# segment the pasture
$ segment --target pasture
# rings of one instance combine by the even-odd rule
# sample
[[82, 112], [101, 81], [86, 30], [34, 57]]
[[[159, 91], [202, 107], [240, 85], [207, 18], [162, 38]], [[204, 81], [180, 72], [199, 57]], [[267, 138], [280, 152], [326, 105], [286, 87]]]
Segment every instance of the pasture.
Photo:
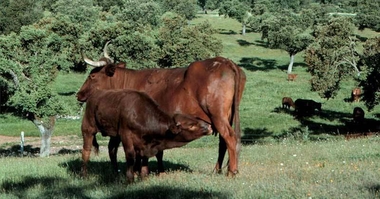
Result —
[[[0, 198], [225, 198], [380, 198], [380, 151], [379, 144], [380, 138], [376, 135], [354, 139], [345, 139], [348, 130], [344, 124], [350, 121], [353, 108], [357, 106], [363, 108], [366, 112], [365, 118], [372, 123], [379, 123], [379, 106], [369, 113], [362, 102], [351, 103], [346, 101], [350, 96], [351, 90], [356, 86], [354, 81], [343, 82], [338, 97], [328, 100], [320, 98], [317, 93], [310, 91], [309, 74], [301, 53], [297, 54], [293, 70], [298, 76], [295, 81], [287, 81], [286, 71], [289, 57], [285, 51], [266, 48], [264, 43], [260, 40], [260, 34], [252, 33], [241, 35], [241, 25], [234, 20], [212, 15], [201, 15], [191, 23], [207, 20], [219, 31], [215, 36], [222, 40], [224, 45], [223, 56], [231, 59], [244, 69], [248, 78], [240, 108], [243, 146], [240, 156], [239, 173], [236, 178], [227, 178], [223, 175], [213, 174], [213, 168], [216, 162], [218, 142], [218, 137], [208, 136], [192, 142], [184, 147], [165, 151], [164, 162], [168, 171], [165, 175], [157, 176], [153, 174], [146, 180], [126, 186], [124, 174], [117, 176], [112, 174], [106, 148], [108, 139], [97, 136], [102, 147], [99, 156], [91, 155], [89, 169], [90, 176], [87, 180], [80, 177], [81, 156], [80, 152], [82, 141], [80, 129], [81, 120], [58, 119], [53, 137], [66, 139], [56, 139], [52, 142], [53, 152], [49, 158], [41, 158], [32, 153], [24, 157], [16, 157], [20, 131], [25, 131], [27, 137], [26, 144], [30, 152], [39, 147], [38, 140], [39, 132], [31, 122], [18, 119], [8, 115], [0, 115], [0, 135], [14, 136], [13, 140], [0, 143]], [[75, 98], [75, 93], [86, 79], [86, 74], [60, 74], [55, 87], [67, 105], [79, 108], [72, 114], [77, 114], [80, 110]], [[285, 110], [281, 108], [281, 100], [285, 95], [294, 99], [300, 98], [311, 99], [323, 103], [322, 112], [304, 119], [294, 119], [293, 109]], [[373, 37], [376, 33], [367, 30], [356, 33], [364, 37]], [[125, 164], [124, 155], [121, 149], [118, 156], [120, 166]], [[150, 158], [150, 170], [155, 170], [156, 162], [155, 158]], [[16, 151], [16, 155], [12, 155], [9, 151]]]

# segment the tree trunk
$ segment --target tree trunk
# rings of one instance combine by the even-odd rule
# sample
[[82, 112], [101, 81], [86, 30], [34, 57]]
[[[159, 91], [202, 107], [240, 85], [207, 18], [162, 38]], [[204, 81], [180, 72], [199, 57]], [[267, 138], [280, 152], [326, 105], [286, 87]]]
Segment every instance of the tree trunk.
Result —
[[242, 29], [242, 35], [245, 35], [246, 31], [246, 26], [247, 25], [243, 24]]
[[48, 124], [44, 124], [44, 122], [33, 113], [29, 113], [28, 115], [28, 119], [32, 121], [36, 126], [39, 130], [41, 134], [41, 142], [40, 153], [40, 157], [48, 157], [50, 154], [50, 150], [51, 136], [52, 136], [55, 124], [56, 117], [54, 116], [50, 116], [49, 118], [49, 122]]
[[291, 54], [290, 57], [290, 64], [289, 62], [287, 73], [290, 74], [291, 74], [293, 65], [294, 63], [294, 59], [295, 55], [293, 54]]

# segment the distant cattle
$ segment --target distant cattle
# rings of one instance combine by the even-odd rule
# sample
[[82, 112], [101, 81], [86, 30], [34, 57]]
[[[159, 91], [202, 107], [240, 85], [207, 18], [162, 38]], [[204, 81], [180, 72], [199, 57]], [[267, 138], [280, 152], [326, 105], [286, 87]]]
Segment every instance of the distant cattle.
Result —
[[315, 110], [321, 111], [322, 104], [318, 102], [312, 101], [314, 100], [304, 99], [297, 99], [295, 102], [295, 111], [298, 116], [301, 116], [314, 114]]
[[[130, 89], [145, 92], [159, 104], [160, 108], [169, 114], [180, 113], [192, 115], [205, 121], [211, 124], [214, 131], [220, 135], [220, 139], [217, 162], [215, 166], [215, 171], [221, 173], [222, 165], [226, 151], [228, 151], [229, 158], [227, 175], [234, 175], [238, 173], [238, 158], [241, 145], [241, 135], [239, 111], [239, 107], [246, 81], [246, 77], [244, 71], [231, 60], [221, 57], [217, 57], [193, 62], [187, 67], [182, 68], [134, 70], [121, 67], [124, 64], [116, 64], [110, 59], [106, 50], [108, 45], [104, 46], [104, 57], [97, 61], [93, 61], [85, 57], [85, 61], [89, 64], [96, 67], [91, 72], [89, 76], [77, 94], [77, 99], [83, 102], [87, 100], [85, 96], [86, 92], [92, 87], [97, 87], [101, 89]], [[162, 154], [157, 158], [159, 170], [163, 170], [162, 159]]]
[[283, 97], [282, 100], [282, 108], [286, 108], [289, 109], [291, 107], [295, 108], [295, 105], [292, 99], [293, 98], [287, 97]]
[[364, 120], [365, 113], [363, 109], [359, 107], [355, 107], [353, 110], [353, 120], [355, 123], [362, 124]]
[[360, 100], [361, 94], [361, 90], [360, 88], [356, 88], [352, 90], [351, 96], [351, 100], [354, 102], [359, 102]]
[[[89, 92], [87, 98], [86, 108], [82, 123], [83, 148], [82, 152], [83, 164], [82, 170], [84, 175], [87, 175], [87, 163], [89, 160], [92, 146], [98, 147], [99, 146], [96, 142], [95, 135], [97, 132], [101, 132], [103, 136], [111, 136], [113, 141], [121, 140], [126, 157], [127, 166], [126, 175], [128, 182], [133, 182], [134, 178], [133, 168], [137, 158], [143, 158], [143, 164], [141, 170], [141, 176], [146, 176], [148, 172], [148, 158], [155, 155], [161, 150], [182, 146], [193, 140], [212, 133], [212, 129], [210, 125], [203, 121], [187, 115], [180, 114], [176, 114], [172, 117], [160, 109], [156, 103], [146, 94], [141, 92], [129, 90], [101, 90], [93, 89], [93, 91]], [[114, 161], [113, 164], [118, 164]]]
[[288, 81], [293, 81], [297, 78], [297, 74], [288, 74]]

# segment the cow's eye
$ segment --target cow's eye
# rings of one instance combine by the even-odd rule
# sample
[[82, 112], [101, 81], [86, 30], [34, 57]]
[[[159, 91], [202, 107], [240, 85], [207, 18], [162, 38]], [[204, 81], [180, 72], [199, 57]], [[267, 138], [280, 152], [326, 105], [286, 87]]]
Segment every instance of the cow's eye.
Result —
[[90, 79], [94, 79], [95, 77], [95, 75], [93, 74], [91, 74], [89, 75]]

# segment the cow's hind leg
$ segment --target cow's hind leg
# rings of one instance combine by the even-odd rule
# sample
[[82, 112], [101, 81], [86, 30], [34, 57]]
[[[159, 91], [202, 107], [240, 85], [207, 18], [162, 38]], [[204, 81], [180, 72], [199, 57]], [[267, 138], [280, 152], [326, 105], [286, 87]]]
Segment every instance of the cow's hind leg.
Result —
[[222, 172], [222, 165], [224, 160], [225, 154], [227, 150], [226, 142], [225, 142], [223, 137], [220, 134], [219, 136], [219, 145], [218, 158], [215, 168], [215, 172], [219, 174], [223, 173]]
[[227, 148], [229, 156], [228, 172], [227, 175], [229, 176], [233, 176], [238, 173], [238, 154], [237, 147], [238, 149], [237, 140], [237, 135], [229, 124], [229, 122], [225, 120], [213, 118], [212, 120], [215, 126], [215, 127], [220, 134], [219, 153], [218, 160], [215, 167], [215, 168], [218, 173], [221, 169], [226, 149]]
[[116, 137], [110, 137], [110, 140], [108, 146], [108, 151], [111, 162], [113, 169], [117, 174], [119, 171], [117, 163], [117, 154], [118, 148], [120, 144], [121, 141], [119, 136], [114, 136]]

